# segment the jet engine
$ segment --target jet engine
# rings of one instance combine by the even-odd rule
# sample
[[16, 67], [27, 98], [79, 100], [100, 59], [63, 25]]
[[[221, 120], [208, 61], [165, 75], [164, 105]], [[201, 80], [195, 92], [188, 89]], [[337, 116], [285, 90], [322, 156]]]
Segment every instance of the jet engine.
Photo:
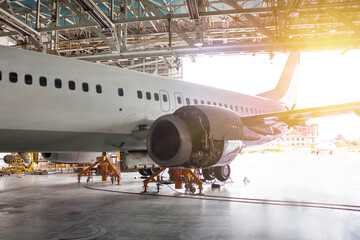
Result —
[[95, 162], [97, 157], [102, 156], [102, 153], [94, 152], [76, 152], [60, 153], [50, 152], [48, 153], [41, 153], [42, 157], [46, 160], [56, 163], [64, 164], [83, 163], [90, 163]]
[[172, 114], [162, 116], [153, 123], [149, 131], [147, 141], [148, 152], [152, 160], [160, 166], [167, 167], [188, 167], [205, 168], [209, 166], [225, 166], [235, 159], [238, 153], [240, 153], [243, 147], [242, 139], [243, 133], [243, 126], [237, 114], [227, 109], [210, 106], [204, 106], [185, 106], [180, 108]]

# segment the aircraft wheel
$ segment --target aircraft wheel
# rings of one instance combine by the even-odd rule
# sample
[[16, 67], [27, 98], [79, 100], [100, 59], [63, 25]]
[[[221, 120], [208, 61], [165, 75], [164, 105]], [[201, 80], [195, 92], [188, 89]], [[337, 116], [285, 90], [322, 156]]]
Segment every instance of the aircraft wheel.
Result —
[[148, 168], [146, 169], [143, 170], [149, 175], [147, 176], [151, 176], [154, 172], [152, 168]]
[[146, 169], [138, 169], [138, 171], [141, 175], [146, 177], [147, 175], [148, 177], [148, 173], [144, 170]]
[[220, 181], [224, 182], [229, 179], [231, 173], [230, 166], [228, 165], [223, 166], [215, 167], [215, 177]]
[[202, 170], [202, 174], [205, 179], [206, 180], [211, 181], [215, 179], [214, 170], [213, 168], [203, 168]]
[[193, 195], [196, 191], [196, 188], [193, 186], [190, 187], [190, 191]]
[[152, 168], [152, 172], [154, 173], [158, 171], [159, 170], [161, 169], [159, 168]]

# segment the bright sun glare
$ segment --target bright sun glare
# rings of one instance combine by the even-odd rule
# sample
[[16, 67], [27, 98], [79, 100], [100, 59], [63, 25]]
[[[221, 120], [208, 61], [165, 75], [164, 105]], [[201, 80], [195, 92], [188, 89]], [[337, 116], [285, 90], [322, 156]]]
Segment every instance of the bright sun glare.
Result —
[[[305, 52], [301, 53], [300, 64], [296, 72], [295, 80], [296, 84], [296, 109], [336, 104], [360, 101], [359, 89], [360, 85], [359, 76], [360, 71], [359, 66], [360, 50], [352, 50], [341, 56], [341, 51]], [[231, 56], [201, 57], [196, 58], [195, 64], [189, 59], [184, 59], [184, 80], [252, 95], [266, 91], [275, 87], [284, 67], [288, 54], [275, 54], [274, 58], [270, 59], [268, 54], [258, 54], [254, 56], [249, 55]], [[345, 137], [352, 138], [360, 138], [360, 118], [354, 114], [347, 114], [345, 115], [311, 120], [307, 123], [318, 123], [321, 138], [333, 138], [342, 133]]]

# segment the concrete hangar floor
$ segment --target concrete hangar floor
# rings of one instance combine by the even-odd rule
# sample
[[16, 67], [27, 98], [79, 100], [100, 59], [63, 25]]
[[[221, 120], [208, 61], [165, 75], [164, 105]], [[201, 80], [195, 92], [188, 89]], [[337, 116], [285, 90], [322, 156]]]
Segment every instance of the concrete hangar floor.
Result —
[[[34, 176], [30, 175], [20, 178], [13, 176], [5, 176], [0, 179], [0, 239], [277, 239], [360, 239], [360, 153], [338, 151], [331, 155], [324, 153], [312, 155], [309, 150], [290, 150], [286, 152], [242, 154], [232, 164], [232, 183], [227, 184], [218, 190], [212, 190], [210, 185], [205, 185], [204, 196], [192, 195], [185, 195], [175, 192], [169, 186], [163, 185], [159, 194], [139, 194], [142, 190], [142, 180], [138, 173], [123, 173], [120, 186], [101, 182], [100, 177], [89, 184], [83, 179], [81, 184], [76, 183], [76, 175], [64, 174]], [[156, 187], [153, 183], [150, 187], [150, 192], [155, 193]], [[242, 181], [246, 177], [250, 180], [247, 185]]]

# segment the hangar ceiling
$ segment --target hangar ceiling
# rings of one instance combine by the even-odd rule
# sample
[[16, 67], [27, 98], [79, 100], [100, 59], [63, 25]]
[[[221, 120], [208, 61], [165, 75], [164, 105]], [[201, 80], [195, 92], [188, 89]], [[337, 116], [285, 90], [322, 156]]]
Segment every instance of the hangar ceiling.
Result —
[[7, 37], [15, 47], [47, 52], [63, 56], [107, 64], [162, 75], [179, 77], [181, 70], [181, 57], [188, 56], [195, 60], [197, 55], [233, 54], [266, 52], [270, 54], [280, 51], [341, 49], [346, 50], [359, 47], [360, 31], [360, 0], [251, 0], [247, 1], [225, 0], [0, 0], [0, 37]]

